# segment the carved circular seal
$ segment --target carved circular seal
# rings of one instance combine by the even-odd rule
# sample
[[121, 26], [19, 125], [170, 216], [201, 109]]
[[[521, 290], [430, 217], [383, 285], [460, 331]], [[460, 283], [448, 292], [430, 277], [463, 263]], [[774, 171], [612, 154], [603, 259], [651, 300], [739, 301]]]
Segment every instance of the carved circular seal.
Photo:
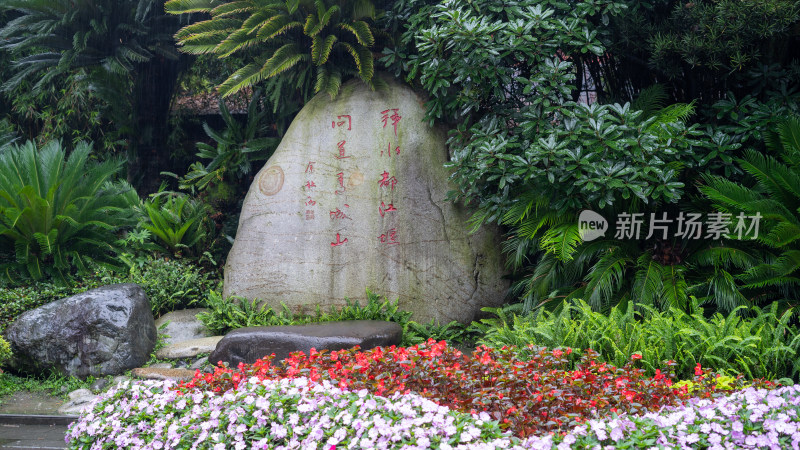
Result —
[[284, 181], [284, 173], [281, 167], [276, 165], [277, 166], [272, 166], [266, 169], [260, 177], [258, 185], [260, 190], [264, 195], [271, 196], [277, 194], [282, 188]]

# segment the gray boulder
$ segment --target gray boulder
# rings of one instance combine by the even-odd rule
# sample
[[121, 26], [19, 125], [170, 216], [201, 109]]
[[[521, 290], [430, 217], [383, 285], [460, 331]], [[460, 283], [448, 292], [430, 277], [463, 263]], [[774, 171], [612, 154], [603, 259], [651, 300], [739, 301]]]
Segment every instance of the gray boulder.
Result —
[[227, 362], [232, 367], [236, 367], [240, 362], [251, 364], [262, 357], [275, 353], [275, 362], [285, 359], [291, 352], [302, 351], [308, 353], [311, 348], [318, 350], [326, 349], [331, 351], [348, 349], [358, 345], [362, 350], [399, 344], [402, 336], [402, 327], [396, 323], [381, 321], [360, 320], [356, 321], [329, 322], [303, 325], [241, 328], [228, 333], [217, 345], [216, 349], [208, 356], [208, 361], [215, 365], [220, 361]]
[[11, 365], [15, 369], [28, 372], [51, 370], [78, 377], [114, 375], [142, 365], [148, 360], [156, 341], [156, 329], [148, 300], [142, 288], [134, 284], [120, 284], [105, 286], [53, 302], [22, 314], [6, 331], [5, 335], [12, 347], [14, 355]]
[[443, 166], [448, 160], [445, 130], [430, 127], [424, 120], [424, 100], [408, 87], [386, 77], [387, 89], [373, 91], [358, 81], [346, 83], [334, 101], [324, 92], [308, 102], [295, 118], [275, 152], [254, 179], [242, 207], [237, 234], [225, 266], [223, 295], [259, 299], [278, 311], [284, 304], [296, 312], [347, 306], [347, 300], [365, 302], [365, 288], [391, 300], [399, 299], [400, 309], [412, 312], [416, 322], [471, 322], [482, 307], [501, 305], [509, 283], [505, 280], [499, 233], [489, 226], [472, 235], [467, 222], [472, 213], [460, 205], [444, 200], [453, 187], [448, 181], [451, 171]]

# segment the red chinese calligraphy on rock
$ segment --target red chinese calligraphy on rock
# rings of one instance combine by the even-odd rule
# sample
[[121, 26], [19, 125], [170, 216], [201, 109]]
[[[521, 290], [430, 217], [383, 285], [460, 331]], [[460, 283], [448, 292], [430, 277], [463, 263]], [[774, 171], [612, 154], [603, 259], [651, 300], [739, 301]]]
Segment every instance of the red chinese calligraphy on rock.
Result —
[[379, 185], [379, 187], [389, 187], [392, 191], [397, 183], [397, 179], [393, 176], [390, 177], [388, 172], [384, 171], [382, 174], [382, 178], [378, 181]]
[[313, 181], [309, 181], [305, 184], [305, 188], [310, 190], [311, 189], [316, 187], [315, 183]]
[[346, 190], [344, 183], [344, 176], [343, 172], [339, 172], [337, 175], [338, 182], [340, 189], [341, 190], [336, 190], [335, 193], [336, 195], [340, 195], [344, 193]]
[[347, 142], [343, 140], [338, 142], [337, 145], [339, 152], [338, 156], [335, 156], [336, 159], [341, 159], [350, 158], [350, 156], [345, 154], [345, 149], [344, 147], [346, 143]]
[[306, 206], [314, 206], [316, 203], [317, 202], [313, 200], [312, 197], [308, 196], [307, 195], [307, 199], [305, 203]]
[[332, 121], [332, 128], [341, 127], [343, 127], [346, 122], [347, 126], [347, 131], [351, 130], [351, 116], [349, 115], [339, 115], [338, 117], [337, 115], [337, 120]]
[[397, 210], [391, 202], [389, 205], [385, 205], [383, 201], [382, 201], [380, 206], [379, 208], [379, 212], [382, 218], [387, 212], [396, 212]]
[[305, 220], [313, 220], [315, 219], [315, 215], [314, 210], [306, 210], [305, 213]]
[[314, 166], [315, 162], [313, 161], [309, 161], [306, 167], [305, 172], [305, 173], [309, 173], [313, 174]]
[[334, 211], [330, 211], [329, 213], [331, 221], [332, 220], [338, 220], [336, 219], [342, 220], [344, 219], [353, 220], [338, 208]]
[[[386, 151], [382, 150], [381, 151], [381, 156], [385, 155], [383, 154], [386, 153], [390, 158], [392, 155], [392, 147], [391, 143], [389, 143]], [[400, 147], [396, 146], [394, 150], [395, 154], [398, 155], [400, 154]]]
[[[393, 109], [388, 109], [381, 112], [382, 116], [381, 119], [383, 123], [384, 129], [388, 124], [389, 120], [391, 120], [394, 131], [395, 136], [397, 136], [397, 126], [402, 117], [398, 113], [399, 109], [395, 108]], [[391, 116], [389, 114], [391, 110]]]
[[389, 245], [398, 243], [396, 240], [396, 230], [397, 229], [393, 228], [389, 230], [388, 231], [388, 232], [379, 236], [378, 238], [381, 243]]
[[341, 240], [341, 238], [340, 233], [337, 233], [336, 236], [336, 242], [331, 242], [331, 246], [334, 247], [342, 245], [348, 241], [347, 237], [343, 240]]

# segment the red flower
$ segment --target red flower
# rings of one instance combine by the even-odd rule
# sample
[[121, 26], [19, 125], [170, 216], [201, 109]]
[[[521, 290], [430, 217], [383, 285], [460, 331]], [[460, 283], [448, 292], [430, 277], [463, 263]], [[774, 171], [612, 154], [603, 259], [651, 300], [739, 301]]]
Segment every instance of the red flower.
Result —
[[642, 355], [638, 353], [634, 353], [636, 354], [632, 354], [631, 359], [634, 360], [640, 360], [642, 359]]
[[695, 368], [695, 376], [699, 376], [703, 375], [703, 371], [700, 363], [697, 363], [697, 364]]

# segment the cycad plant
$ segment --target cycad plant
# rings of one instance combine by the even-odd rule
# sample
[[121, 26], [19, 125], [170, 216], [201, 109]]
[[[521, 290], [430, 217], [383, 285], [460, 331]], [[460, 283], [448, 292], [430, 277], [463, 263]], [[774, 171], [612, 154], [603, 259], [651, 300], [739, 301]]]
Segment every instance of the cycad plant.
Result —
[[19, 276], [37, 279], [51, 277], [61, 282], [67, 282], [75, 272], [86, 273], [91, 262], [113, 267], [120, 266], [114, 257], [117, 237], [116, 232], [134, 223], [127, 192], [133, 190], [128, 183], [113, 180], [122, 168], [122, 162], [115, 160], [98, 163], [90, 161], [91, 145], [80, 142], [67, 159], [59, 142], [52, 141], [39, 149], [31, 142], [8, 148], [0, 153], [0, 249], [3, 272], [11, 280]]
[[375, 17], [375, 7], [370, 0], [343, 1], [339, 0], [241, 0], [225, 2], [218, 0], [169, 0], [165, 6], [167, 12], [177, 14], [201, 12], [211, 14], [211, 19], [194, 23], [181, 29], [176, 35], [181, 51], [193, 54], [215, 54], [222, 58], [237, 53], [254, 55], [251, 61], [232, 75], [219, 86], [219, 92], [226, 96], [270, 78], [280, 75], [298, 88], [315, 79], [314, 92], [327, 92], [332, 97], [336, 97], [344, 77], [356, 76], [374, 87], [374, 63], [371, 48], [375, 43], [375, 34], [372, 22]]
[[784, 302], [790, 307], [795, 307], [800, 299], [800, 194], [800, 117], [788, 117], [778, 125], [776, 132], [766, 139], [768, 153], [764, 154], [753, 150], [746, 151], [743, 158], [736, 161], [751, 178], [752, 183], [737, 183], [719, 176], [704, 176], [705, 185], [699, 188], [720, 211], [729, 214], [735, 224], [740, 215], [747, 217], [759, 217], [759, 229], [746, 230], [767, 250], [764, 257], [757, 265], [740, 273], [736, 279], [746, 288], [754, 290], [754, 297], [761, 303], [773, 300]]

